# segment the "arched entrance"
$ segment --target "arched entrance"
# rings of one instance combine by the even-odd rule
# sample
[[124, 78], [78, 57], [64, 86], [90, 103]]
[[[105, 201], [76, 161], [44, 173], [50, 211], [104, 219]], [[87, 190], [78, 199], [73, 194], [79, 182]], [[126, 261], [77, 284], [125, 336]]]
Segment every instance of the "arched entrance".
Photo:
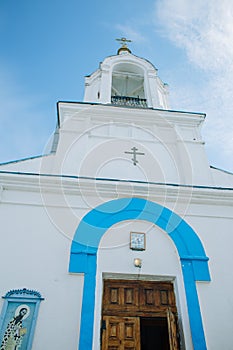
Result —
[[84, 272], [84, 284], [82, 310], [80, 331], [79, 350], [92, 350], [93, 331], [95, 300], [96, 270], [96, 261], [98, 248], [100, 240], [106, 230], [116, 223], [126, 220], [143, 220], [151, 222], [163, 229], [170, 237], [173, 241], [179, 254], [185, 288], [193, 344], [194, 350], [206, 350], [206, 345], [198, 297], [196, 287], [196, 281], [210, 281], [207, 257], [200, 239], [190, 226], [180, 217], [169, 209], [150, 201], [139, 198], [123, 198], [107, 202], [93, 209], [84, 216], [77, 229], [73, 240], [71, 248], [69, 272], [76, 273]]

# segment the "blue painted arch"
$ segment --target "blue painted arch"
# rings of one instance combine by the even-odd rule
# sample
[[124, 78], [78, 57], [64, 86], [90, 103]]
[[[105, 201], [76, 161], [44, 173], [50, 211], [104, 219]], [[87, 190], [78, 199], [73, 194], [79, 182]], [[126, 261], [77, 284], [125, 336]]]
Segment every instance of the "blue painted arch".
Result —
[[167, 208], [156, 203], [139, 198], [123, 198], [107, 202], [93, 209], [84, 216], [77, 229], [71, 247], [70, 262], [69, 271], [73, 273], [84, 273], [84, 284], [82, 310], [80, 330], [79, 350], [92, 350], [95, 298], [95, 294], [97, 259], [98, 246], [103, 235], [111, 226], [122, 221], [138, 219], [151, 222], [163, 229], [170, 237], [176, 246], [180, 259], [184, 282], [189, 315], [192, 338], [194, 350], [206, 350], [206, 345], [201, 315], [195, 281], [210, 281], [208, 265], [208, 259], [206, 255], [201, 241], [198, 236], [190, 226], [179, 216]]

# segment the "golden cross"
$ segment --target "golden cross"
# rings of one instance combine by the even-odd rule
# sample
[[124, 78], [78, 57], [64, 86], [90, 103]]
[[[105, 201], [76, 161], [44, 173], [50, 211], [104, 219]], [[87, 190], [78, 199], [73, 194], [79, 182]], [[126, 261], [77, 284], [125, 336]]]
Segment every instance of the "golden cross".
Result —
[[116, 40], [121, 42], [122, 46], [123, 47], [127, 47], [127, 43], [129, 43], [133, 41], [128, 39], [127, 39], [124, 37], [117, 39]]

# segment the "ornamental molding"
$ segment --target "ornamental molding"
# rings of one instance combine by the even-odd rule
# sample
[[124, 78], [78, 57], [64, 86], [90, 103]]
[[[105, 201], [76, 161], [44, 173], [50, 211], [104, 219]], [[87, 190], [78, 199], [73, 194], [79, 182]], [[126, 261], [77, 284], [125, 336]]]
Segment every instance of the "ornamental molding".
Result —
[[185, 126], [199, 126], [205, 119], [205, 114], [199, 113], [188, 112], [168, 110], [147, 108], [138, 109], [127, 107], [113, 106], [100, 104], [59, 102], [58, 105], [61, 119], [63, 122], [72, 119], [72, 121], [77, 121], [84, 118], [90, 118], [90, 121], [107, 122], [118, 122], [138, 124], [140, 125], [146, 123], [155, 125], [169, 123], [173, 125], [179, 124]]
[[20, 297], [24, 298], [27, 297], [33, 298], [37, 298], [41, 300], [43, 300], [42, 296], [41, 295], [38, 291], [32, 290], [25, 288], [21, 289], [14, 289], [7, 292], [3, 298]]
[[[2, 203], [16, 203], [42, 205], [43, 197], [50, 194], [54, 197], [54, 206], [59, 206], [59, 201], [56, 201], [56, 198], [70, 196], [79, 196], [102, 197], [107, 200], [122, 197], [139, 197], [148, 199], [160, 203], [172, 203], [177, 202], [181, 203], [198, 204], [202, 205], [209, 204], [213, 206], [222, 205], [233, 206], [233, 188], [227, 187], [194, 186], [174, 184], [152, 183], [148, 183], [141, 181], [122, 180], [84, 177], [61, 175], [31, 174], [29, 173], [0, 173], [0, 181], [3, 189], [2, 196]], [[14, 194], [9, 194], [14, 191], [25, 193], [21, 196]], [[40, 197], [32, 196], [32, 193], [37, 193]], [[75, 201], [77, 204], [77, 197]], [[78, 206], [74, 204], [74, 207]]]

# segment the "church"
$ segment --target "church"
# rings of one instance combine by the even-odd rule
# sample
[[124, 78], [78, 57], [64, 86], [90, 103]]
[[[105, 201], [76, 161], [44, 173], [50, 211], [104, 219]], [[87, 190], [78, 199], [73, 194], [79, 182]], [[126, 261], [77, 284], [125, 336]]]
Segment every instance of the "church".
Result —
[[58, 102], [58, 121], [48, 153], [42, 155], [0, 164], [1, 272], [1, 285], [0, 350], [155, 350], [231, 350], [233, 341], [232, 323], [233, 305], [232, 251], [233, 241], [233, 174], [209, 165], [201, 132], [205, 117], [204, 113], [171, 110], [168, 85], [159, 78], [158, 71], [151, 62], [132, 53], [127, 40], [123, 37], [117, 54], [106, 57], [95, 72], [85, 77], [84, 102]]

